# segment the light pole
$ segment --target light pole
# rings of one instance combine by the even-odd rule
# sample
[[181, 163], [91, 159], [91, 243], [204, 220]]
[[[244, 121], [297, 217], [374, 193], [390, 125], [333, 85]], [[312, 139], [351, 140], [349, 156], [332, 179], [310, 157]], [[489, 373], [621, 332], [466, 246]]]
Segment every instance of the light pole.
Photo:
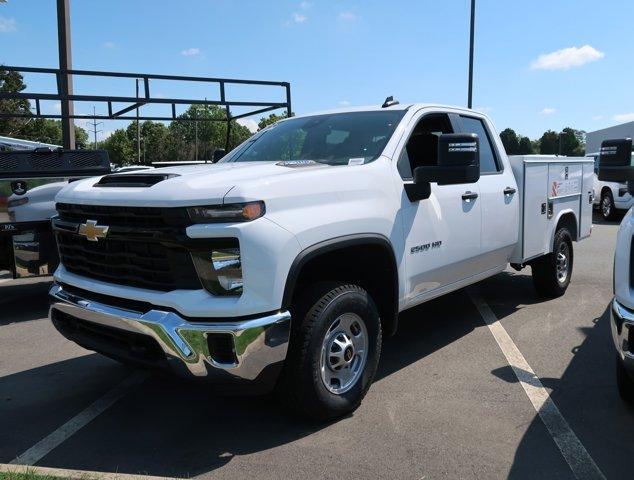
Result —
[[139, 111], [138, 103], [139, 95], [139, 78], [136, 79], [136, 90], [137, 106], [136, 111], [137, 143], [137, 160], [138, 164], [141, 164], [141, 157], [140, 134]]
[[474, 48], [474, 39], [475, 17], [475, 0], [471, 0], [470, 32], [469, 64], [468, 94], [468, 108], [471, 109], [472, 108], [473, 86], [473, 70]]
[[74, 114], [74, 108], [73, 103], [68, 97], [73, 94], [73, 86], [72, 77], [68, 72], [72, 67], [70, 22], [69, 9], [69, 0], [57, 0], [58, 49], [59, 51], [59, 59], [60, 75], [58, 79], [58, 87], [61, 98], [61, 119], [63, 147], [66, 149], [75, 149], [75, 139], [74, 122], [72, 117]]

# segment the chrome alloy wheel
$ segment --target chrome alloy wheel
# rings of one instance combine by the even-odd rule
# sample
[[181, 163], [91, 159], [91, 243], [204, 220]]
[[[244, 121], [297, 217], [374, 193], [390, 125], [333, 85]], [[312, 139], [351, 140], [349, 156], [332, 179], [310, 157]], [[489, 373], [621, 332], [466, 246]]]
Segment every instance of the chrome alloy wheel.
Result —
[[321, 377], [325, 387], [332, 393], [337, 395], [345, 393], [355, 386], [362, 374], [366, 363], [368, 351], [368, 333], [364, 321], [355, 313], [345, 313], [337, 318], [329, 328], [323, 340], [320, 359], [320, 365]]
[[566, 282], [569, 274], [569, 263], [570, 249], [568, 243], [562, 242], [559, 246], [558, 252], [556, 254], [556, 273], [558, 282], [562, 284]]
[[608, 195], [604, 195], [604, 196], [601, 203], [602, 215], [603, 213], [604, 218], [609, 218], [612, 212], [612, 202], [609, 196]]

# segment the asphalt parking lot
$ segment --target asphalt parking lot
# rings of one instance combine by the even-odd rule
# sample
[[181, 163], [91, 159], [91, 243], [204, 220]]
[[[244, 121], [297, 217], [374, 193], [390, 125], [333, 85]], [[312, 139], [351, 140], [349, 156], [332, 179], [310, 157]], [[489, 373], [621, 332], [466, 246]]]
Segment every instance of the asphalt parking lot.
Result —
[[623, 405], [616, 391], [608, 308], [612, 293], [612, 263], [617, 225], [596, 221], [591, 239], [576, 245], [573, 280], [565, 297], [546, 301], [535, 296], [529, 270], [518, 273], [510, 270], [470, 288], [449, 295], [403, 314], [398, 334], [385, 343], [378, 378], [356, 414], [328, 425], [307, 423], [287, 414], [271, 397], [220, 397], [208, 386], [191, 384], [157, 373], [138, 373], [62, 339], [46, 318], [48, 282], [28, 281], [17, 283], [0, 280], [0, 463], [8, 463], [88, 409], [94, 413], [73, 435], [65, 436], [36, 461], [38, 466], [176, 477], [247, 478], [574, 478], [571, 470], [471, 299], [478, 296], [486, 302], [542, 383], [581, 444], [606, 478], [631, 478], [634, 449], [634, 410]]

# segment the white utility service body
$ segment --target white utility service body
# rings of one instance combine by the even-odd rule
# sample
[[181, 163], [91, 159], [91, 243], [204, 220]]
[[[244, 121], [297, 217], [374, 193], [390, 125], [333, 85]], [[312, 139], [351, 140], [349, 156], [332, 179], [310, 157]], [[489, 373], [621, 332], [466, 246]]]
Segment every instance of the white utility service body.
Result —
[[[572, 242], [589, 235], [591, 214], [588, 187], [592, 163], [582, 159], [531, 157], [509, 159], [489, 117], [473, 110], [425, 104], [400, 105], [388, 101], [381, 107], [352, 108], [287, 119], [259, 132], [216, 164], [165, 168], [74, 182], [57, 196], [59, 216], [54, 221], [62, 262], [56, 273], [51, 316], [60, 333], [88, 348], [118, 358], [144, 361], [139, 352], [152, 353], [151, 363], [166, 358], [168, 366], [190, 377], [256, 381], [272, 366], [278, 369], [268, 382], [286, 385], [299, 409], [324, 419], [354, 410], [373, 381], [383, 331], [385, 337], [395, 331], [400, 311], [499, 273], [511, 263], [516, 269], [530, 264], [537, 289], [548, 295], [563, 295], [572, 274]], [[132, 354], [107, 342], [116, 334], [137, 347]], [[103, 338], [86, 326], [95, 324], [111, 332]], [[553, 247], [561, 248], [562, 262], [553, 257]], [[305, 355], [321, 355], [321, 360], [307, 361]], [[306, 372], [318, 364], [321, 372]]]
[[572, 214], [578, 220], [577, 233], [579, 241], [591, 235], [592, 219], [594, 161], [584, 157], [564, 157], [540, 155], [526, 155], [524, 156], [508, 156], [518, 184], [521, 218], [519, 229], [519, 240], [510, 260], [510, 264], [524, 264], [535, 258], [551, 252], [556, 227], [563, 215]]

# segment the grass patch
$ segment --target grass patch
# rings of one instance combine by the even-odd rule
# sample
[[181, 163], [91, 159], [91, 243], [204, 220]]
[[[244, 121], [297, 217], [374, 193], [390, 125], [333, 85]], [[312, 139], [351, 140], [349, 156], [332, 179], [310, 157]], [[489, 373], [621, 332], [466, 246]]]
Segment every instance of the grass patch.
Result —
[[69, 478], [67, 477], [56, 477], [48, 475], [41, 475], [36, 473], [28, 470], [24, 472], [20, 472], [0, 471], [0, 480], [59, 480], [63, 478]]

